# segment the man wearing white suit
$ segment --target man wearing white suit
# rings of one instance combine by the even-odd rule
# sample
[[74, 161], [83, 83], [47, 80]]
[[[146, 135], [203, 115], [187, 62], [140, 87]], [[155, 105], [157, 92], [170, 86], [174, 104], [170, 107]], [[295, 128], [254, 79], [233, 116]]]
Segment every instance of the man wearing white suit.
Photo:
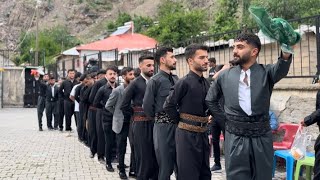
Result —
[[[105, 108], [113, 114], [112, 129], [117, 135], [117, 142], [119, 166], [118, 165], [119, 171], [119, 175], [121, 179], [127, 179], [127, 177], [125, 171], [124, 158], [126, 151], [127, 142], [127, 138], [129, 133], [130, 121], [131, 117], [127, 117], [123, 115], [122, 111], [120, 109], [122, 103], [124, 90], [127, 86], [134, 78], [134, 72], [133, 68], [129, 67], [124, 67], [121, 72], [122, 77], [124, 80], [124, 84], [121, 85], [114, 89], [110, 95], [108, 100], [105, 106]], [[130, 170], [129, 175], [134, 175], [134, 169]], [[134, 167], [130, 167], [130, 169], [132, 168]]]

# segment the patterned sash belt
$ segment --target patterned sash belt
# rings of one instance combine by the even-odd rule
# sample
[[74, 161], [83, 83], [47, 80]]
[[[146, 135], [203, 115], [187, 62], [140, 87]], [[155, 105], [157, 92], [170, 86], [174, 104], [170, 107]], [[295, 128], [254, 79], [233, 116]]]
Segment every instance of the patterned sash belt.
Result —
[[269, 116], [270, 115], [266, 114], [265, 115], [253, 116], [240, 116], [226, 115], [227, 119], [226, 124], [226, 131], [227, 131], [238, 136], [253, 137], [258, 137], [264, 135], [271, 130], [271, 128], [269, 122]]
[[151, 118], [146, 116], [142, 107], [134, 106], [136, 107], [133, 107], [134, 114], [133, 115], [133, 121], [150, 121], [153, 119]]
[[182, 129], [194, 132], [198, 132], [202, 133], [207, 131], [208, 119], [208, 117], [204, 117], [192, 115], [191, 114], [181, 113], [180, 116], [180, 120], [178, 126], [181, 130]]
[[174, 122], [168, 115], [167, 113], [163, 112], [159, 112], [155, 114], [155, 123], [171, 123], [173, 124]]

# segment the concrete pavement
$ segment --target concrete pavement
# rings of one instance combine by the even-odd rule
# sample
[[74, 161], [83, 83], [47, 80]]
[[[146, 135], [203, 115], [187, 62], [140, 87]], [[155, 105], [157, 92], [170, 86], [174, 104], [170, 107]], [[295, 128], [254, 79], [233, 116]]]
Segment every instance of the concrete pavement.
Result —
[[[93, 159], [89, 158], [89, 149], [79, 142], [75, 131], [72, 132], [70, 137], [67, 132], [49, 131], [46, 127], [46, 118], [43, 116], [43, 132], [39, 132], [37, 122], [36, 109], [22, 108], [0, 109], [0, 179], [12, 179], [35, 180], [52, 179], [63, 180], [67, 179], [82, 180], [93, 179], [116, 180], [120, 179], [118, 175], [117, 171], [112, 173], [106, 171], [105, 166], [99, 163], [96, 157]], [[225, 170], [211, 175], [213, 180], [225, 180]], [[130, 150], [128, 145], [125, 163], [129, 166]], [[284, 172], [277, 172], [275, 180], [284, 178]], [[76, 130], [74, 120], [72, 122], [73, 129]], [[222, 157], [222, 164], [224, 164], [224, 158]], [[211, 158], [211, 166], [214, 160]], [[114, 167], [116, 170], [116, 163]], [[174, 180], [174, 176], [171, 177]]]

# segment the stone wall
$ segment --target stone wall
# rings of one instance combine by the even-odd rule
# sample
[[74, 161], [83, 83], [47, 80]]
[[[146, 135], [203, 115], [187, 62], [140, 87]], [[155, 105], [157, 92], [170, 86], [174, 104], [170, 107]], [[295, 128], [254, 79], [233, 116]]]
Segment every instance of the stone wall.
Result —
[[[279, 122], [288, 123], [298, 123], [302, 120], [308, 115], [315, 111], [316, 95], [318, 90], [320, 90], [320, 85], [318, 84], [303, 85], [291, 84], [282, 84], [280, 83], [275, 86], [271, 99], [271, 105], [270, 109], [275, 112], [278, 117]], [[319, 127], [315, 124], [308, 127], [308, 131], [312, 134], [312, 145], [310, 145], [309, 150], [313, 150], [313, 144], [319, 133]]]
[[25, 68], [17, 67], [6, 67], [4, 68], [3, 77], [3, 106], [6, 107], [22, 107], [23, 105], [23, 97], [25, 88], [24, 69]]
[[0, 69], [0, 108], [2, 108], [2, 86], [3, 88], [2, 77], [3, 73]]

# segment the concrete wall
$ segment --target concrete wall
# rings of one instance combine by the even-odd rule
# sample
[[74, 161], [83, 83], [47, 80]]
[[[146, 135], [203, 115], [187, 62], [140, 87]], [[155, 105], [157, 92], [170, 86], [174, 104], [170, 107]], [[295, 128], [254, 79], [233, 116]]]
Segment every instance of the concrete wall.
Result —
[[[320, 90], [320, 84], [308, 85], [285, 84], [287, 85], [277, 84], [274, 89], [271, 100], [271, 105], [270, 109], [274, 111], [278, 117], [280, 122], [291, 123], [298, 123], [315, 110], [316, 96], [318, 90]], [[319, 134], [319, 127], [315, 124], [308, 127], [308, 131], [312, 134], [312, 144], [309, 148], [312, 152], [314, 142]]]
[[22, 107], [23, 105], [23, 98], [25, 87], [24, 68], [20, 67], [6, 67], [4, 68], [3, 77], [3, 106], [6, 107]]
[[3, 88], [2, 83], [3, 85], [2, 80], [3, 72], [0, 70], [0, 108], [2, 108], [2, 86]]

